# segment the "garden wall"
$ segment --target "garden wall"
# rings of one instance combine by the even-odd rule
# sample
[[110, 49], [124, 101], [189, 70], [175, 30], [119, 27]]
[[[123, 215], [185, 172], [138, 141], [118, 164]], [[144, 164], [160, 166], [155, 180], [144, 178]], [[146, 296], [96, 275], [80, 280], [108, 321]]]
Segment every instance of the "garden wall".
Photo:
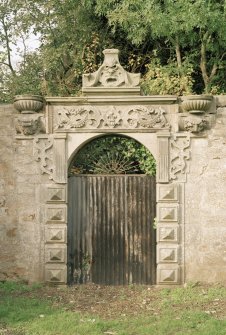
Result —
[[226, 195], [226, 96], [216, 96], [217, 111], [215, 123], [208, 132], [206, 137], [200, 138], [193, 138], [191, 142], [191, 154], [189, 172], [187, 175], [187, 181], [185, 185], [185, 281], [226, 282], [226, 207], [225, 203]]
[[[45, 280], [45, 262], [46, 257], [45, 242], [46, 202], [44, 188], [54, 185], [48, 173], [40, 173], [40, 159], [49, 160], [48, 155], [43, 158], [35, 156], [33, 136], [26, 136], [15, 130], [18, 114], [12, 105], [0, 105], [0, 112], [0, 212], [0, 243], [1, 247], [0, 258], [0, 280], [11, 279], [21, 279], [33, 282]], [[218, 282], [226, 282], [226, 210], [225, 206], [226, 188], [226, 96], [219, 96], [214, 98], [216, 105], [216, 113], [213, 119], [210, 129], [206, 130], [205, 134], [191, 135], [188, 156], [185, 160], [186, 167], [184, 185], [184, 190], [180, 190], [182, 198], [184, 197], [184, 208], [180, 206], [181, 223], [184, 219], [184, 228], [179, 231], [181, 242], [179, 256], [181, 264], [180, 284], [191, 281]], [[167, 116], [175, 130], [177, 121], [175, 110]], [[70, 140], [68, 145], [70, 157], [72, 150]], [[85, 139], [89, 136], [82, 134], [80, 143]], [[44, 117], [46, 112], [44, 111], [38, 114]], [[142, 139], [145, 134], [140, 134]], [[65, 182], [60, 186], [65, 187]], [[187, 132], [182, 133], [187, 136]]]
[[[140, 75], [126, 72], [119, 63], [118, 49], [106, 49], [104, 62], [96, 72], [83, 75], [82, 97], [59, 97], [17, 96], [13, 105], [0, 105], [0, 276], [0, 280], [18, 279], [31, 282], [40, 281], [56, 284], [67, 284], [68, 270], [67, 254], [68, 201], [68, 167], [76, 152], [85, 144], [94, 138], [108, 134], [118, 134], [136, 139], [151, 151], [157, 162], [156, 189], [157, 193], [156, 216], [156, 268], [157, 276], [151, 281], [161, 285], [179, 285], [189, 282], [226, 282], [226, 211], [225, 207], [226, 187], [226, 96], [196, 96], [185, 97], [167, 96], [141, 96], [140, 91]], [[141, 249], [143, 242], [137, 237]]]

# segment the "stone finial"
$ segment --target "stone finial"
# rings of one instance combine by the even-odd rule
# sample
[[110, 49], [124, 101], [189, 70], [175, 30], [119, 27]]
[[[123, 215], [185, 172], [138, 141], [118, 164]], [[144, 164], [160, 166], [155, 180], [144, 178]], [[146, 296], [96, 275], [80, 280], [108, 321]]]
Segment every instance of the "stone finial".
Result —
[[83, 75], [83, 89], [90, 88], [108, 89], [123, 88], [138, 88], [140, 81], [140, 74], [130, 73], [124, 70], [120, 64], [118, 56], [120, 50], [116, 49], [105, 49], [103, 52], [105, 57], [103, 63], [100, 67], [96, 72]]

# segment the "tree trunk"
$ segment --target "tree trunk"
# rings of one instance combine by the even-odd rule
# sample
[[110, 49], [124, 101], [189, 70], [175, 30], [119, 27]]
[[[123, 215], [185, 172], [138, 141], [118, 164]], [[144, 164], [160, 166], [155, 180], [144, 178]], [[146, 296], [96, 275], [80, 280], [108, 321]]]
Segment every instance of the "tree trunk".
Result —
[[208, 34], [206, 33], [203, 38], [201, 44], [201, 48], [200, 53], [201, 51], [200, 64], [200, 68], [202, 73], [202, 77], [204, 82], [205, 88], [205, 93], [209, 93], [210, 87], [210, 85], [217, 72], [218, 69], [217, 62], [214, 63], [210, 72], [210, 74], [208, 74], [207, 66], [206, 53], [206, 45], [208, 38]]
[[179, 68], [181, 68], [182, 64], [181, 53], [180, 49], [180, 45], [178, 35], [176, 38], [175, 48], [176, 54], [177, 63]]

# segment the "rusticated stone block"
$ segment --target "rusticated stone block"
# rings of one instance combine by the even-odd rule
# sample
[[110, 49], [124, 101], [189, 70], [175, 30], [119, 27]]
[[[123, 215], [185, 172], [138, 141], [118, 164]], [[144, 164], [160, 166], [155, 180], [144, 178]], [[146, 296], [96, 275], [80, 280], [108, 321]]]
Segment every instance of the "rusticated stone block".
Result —
[[45, 268], [45, 281], [48, 282], [58, 284], [65, 284], [67, 281], [67, 269], [66, 265], [56, 264], [47, 264]]
[[164, 245], [160, 245], [162, 244], [158, 245], [157, 262], [158, 263], [177, 263], [178, 261], [178, 247], [176, 246], [170, 247], [166, 245], [163, 246]]
[[48, 243], [66, 243], [66, 225], [61, 225], [63, 226], [46, 226], [45, 229], [45, 242]]
[[164, 206], [160, 204], [158, 204], [158, 221], [161, 222], [177, 222], [178, 220], [178, 205], [175, 204], [174, 206], [173, 204], [171, 205], [165, 204]]
[[64, 246], [60, 246], [58, 245], [54, 246], [50, 245], [46, 245], [45, 248], [45, 262], [48, 263], [66, 263], [66, 245]]
[[157, 241], [160, 242], [165, 242], [178, 243], [179, 241], [178, 227], [177, 226], [173, 227], [167, 226], [168, 227], [162, 226], [158, 226], [157, 231]]
[[66, 201], [66, 191], [65, 187], [63, 187], [49, 186], [47, 189], [47, 198], [46, 202], [49, 203], [62, 203]]
[[163, 284], [168, 285], [175, 284], [175, 285], [180, 283], [180, 270], [178, 266], [169, 264], [159, 264], [157, 270], [157, 283], [159, 284]]
[[48, 206], [46, 209], [46, 223], [66, 223], [66, 207], [64, 206]]
[[163, 185], [161, 184], [157, 186], [157, 201], [160, 202], [178, 202], [179, 200], [178, 184], [173, 184]]

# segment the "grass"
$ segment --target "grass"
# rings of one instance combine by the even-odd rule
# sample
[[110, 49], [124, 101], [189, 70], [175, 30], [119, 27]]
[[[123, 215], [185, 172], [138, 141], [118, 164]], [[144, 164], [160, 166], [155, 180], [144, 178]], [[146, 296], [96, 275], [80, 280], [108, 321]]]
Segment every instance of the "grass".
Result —
[[[114, 335], [193, 335], [226, 335], [226, 288], [222, 287], [204, 287], [191, 285], [186, 288], [147, 290], [147, 287], [129, 288], [119, 288], [118, 303], [120, 305], [123, 297], [130, 305], [129, 294], [138, 305], [138, 315], [131, 317], [130, 313], [124, 314], [112, 314], [112, 317], [106, 318], [99, 313], [97, 314], [68, 309], [68, 302], [64, 300], [59, 302], [59, 296], [63, 297], [69, 291], [63, 289], [55, 291], [56, 295], [49, 296], [48, 288], [44, 288], [39, 285], [30, 286], [23, 283], [5, 282], [7, 283], [0, 283], [0, 335], [99, 335], [103, 334]], [[84, 290], [81, 286], [78, 290]]]

